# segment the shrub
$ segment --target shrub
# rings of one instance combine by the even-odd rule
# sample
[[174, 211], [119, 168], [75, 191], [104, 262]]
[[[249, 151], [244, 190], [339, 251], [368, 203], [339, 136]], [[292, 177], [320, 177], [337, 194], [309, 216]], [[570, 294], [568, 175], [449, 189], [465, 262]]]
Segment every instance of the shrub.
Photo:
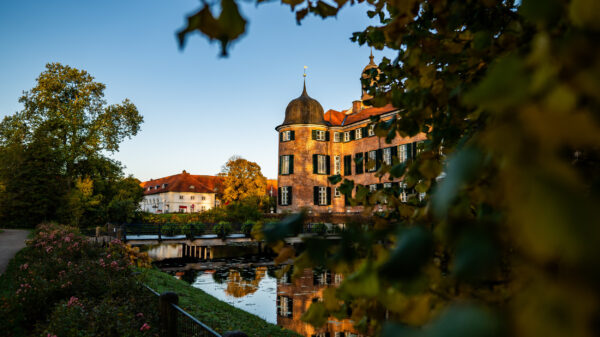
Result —
[[213, 229], [214, 233], [218, 235], [219, 238], [225, 239], [232, 231], [232, 227], [230, 223], [223, 221], [222, 221], [213, 227]]
[[327, 230], [327, 226], [323, 223], [312, 224], [312, 232], [317, 234], [322, 235], [326, 234]]
[[193, 223], [189, 223], [184, 226], [184, 229], [183, 234], [185, 234], [187, 238], [191, 239], [196, 236], [201, 235], [205, 232], [206, 228], [206, 227], [203, 223], [199, 222], [195, 222]]
[[[15, 331], [18, 326], [36, 330], [31, 335], [50, 335], [71, 336], [77, 335], [77, 329], [66, 333], [67, 326], [80, 328], [70, 321], [85, 321], [82, 335], [112, 335], [103, 328], [115, 324], [124, 327], [123, 335], [129, 335], [129, 317], [101, 315], [102, 312], [127, 312], [140, 313], [149, 319], [156, 308], [151, 308], [144, 302], [149, 296], [147, 290], [143, 288], [132, 274], [131, 265], [149, 266], [148, 255], [115, 240], [106, 248], [91, 242], [72, 228], [55, 225], [40, 225], [36, 231], [32, 240], [28, 241], [27, 247], [18, 254], [18, 265], [11, 263], [7, 271], [2, 277], [2, 294], [9, 294], [0, 298], [0, 317], [14, 317], [13, 321], [0, 320], [0, 330], [5, 331]], [[76, 303], [86, 306], [86, 313], [78, 313], [79, 309], [71, 307]], [[105, 308], [99, 311], [94, 309], [101, 305]], [[148, 325], [157, 326], [154, 321]], [[105, 331], [97, 334], [92, 331]]]
[[249, 237], [251, 234], [253, 227], [255, 224], [255, 222], [253, 221], [247, 221], [241, 226], [241, 230], [243, 234], [247, 237]]

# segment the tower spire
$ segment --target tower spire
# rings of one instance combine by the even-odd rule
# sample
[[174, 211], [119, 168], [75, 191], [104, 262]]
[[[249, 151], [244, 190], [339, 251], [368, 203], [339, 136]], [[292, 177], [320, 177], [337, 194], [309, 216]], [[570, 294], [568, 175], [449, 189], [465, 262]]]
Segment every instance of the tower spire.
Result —
[[307, 76], [306, 72], [307, 66], [304, 66], [303, 81], [304, 82], [303, 85], [303, 90], [302, 95], [307, 95], [306, 86], [306, 76]]

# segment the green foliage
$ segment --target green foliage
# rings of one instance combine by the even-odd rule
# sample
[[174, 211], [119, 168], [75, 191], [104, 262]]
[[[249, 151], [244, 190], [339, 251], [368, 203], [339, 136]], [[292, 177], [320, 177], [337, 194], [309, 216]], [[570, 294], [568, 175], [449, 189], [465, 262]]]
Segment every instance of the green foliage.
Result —
[[253, 228], [256, 222], [252, 221], [247, 221], [241, 226], [241, 230], [244, 235], [248, 237], [251, 235]]
[[312, 224], [312, 225], [311, 229], [313, 233], [316, 233], [320, 235], [324, 235], [326, 234], [328, 229], [325, 223], [316, 223], [316, 224]]
[[0, 219], [9, 226], [33, 227], [41, 222], [57, 220], [63, 223], [86, 227], [112, 222], [124, 222], [132, 217], [142, 197], [142, 191], [136, 179], [124, 177], [119, 163], [105, 157], [104, 152], [117, 152], [121, 141], [137, 134], [143, 119], [133, 104], [126, 99], [120, 104], [107, 106], [103, 98], [104, 85], [95, 81], [87, 72], [56, 63], [49, 63], [37, 79], [36, 86], [23, 94], [19, 101], [25, 108], [21, 111], [5, 117], [0, 124]]
[[[117, 241], [112, 242], [109, 248], [104, 248], [93, 243], [70, 228], [54, 225], [42, 225], [37, 229], [33, 238], [11, 263], [5, 274], [0, 277], [1, 290], [0, 295], [0, 327], [5, 334], [80, 336], [115, 335], [153, 335], [157, 330], [156, 308], [146, 291], [132, 274], [131, 257], [138, 254]], [[145, 322], [151, 327], [147, 330], [139, 331]]]
[[[314, 304], [304, 318], [319, 326], [327, 316], [350, 317], [361, 331], [369, 335], [486, 336], [589, 336], [595, 333], [600, 294], [597, 286], [600, 249], [593, 239], [600, 237], [600, 225], [595, 210], [600, 201], [600, 95], [600, 48], [598, 44], [600, 2], [592, 0], [513, 1], [499, 0], [473, 1], [379, 0], [366, 2], [368, 16], [380, 21], [351, 37], [357, 43], [398, 52], [395, 60], [383, 59], [378, 70], [367, 71], [362, 81], [373, 99], [364, 103], [378, 107], [390, 104], [399, 109], [399, 118], [383, 121], [373, 120], [376, 135], [385, 141], [425, 133], [427, 139], [418, 157], [405, 164], [383, 165], [375, 175], [382, 178], [401, 178], [408, 187], [430, 195], [423, 202], [413, 199], [406, 203], [382, 191], [371, 192], [359, 185], [356, 194], [354, 181], [342, 180], [339, 190], [350, 198], [351, 205], [363, 205], [367, 215], [386, 197], [386, 210], [375, 217], [374, 224], [349, 225], [338, 243], [312, 238], [306, 240], [306, 250], [296, 257], [280, 239], [299, 231], [303, 224], [300, 214], [277, 224], [263, 226], [263, 236], [284, 257], [295, 256], [296, 270], [322, 265], [346, 273], [346, 279], [334, 294], [337, 305]], [[335, 1], [336, 6], [320, 1], [282, 0], [296, 15], [298, 23], [310, 13], [323, 17], [335, 16], [348, 1]], [[331, 183], [340, 183], [340, 176], [330, 178]]]
[[218, 237], [222, 239], [226, 239], [229, 234], [231, 234], [232, 230], [232, 225], [228, 222], [222, 221], [215, 225], [214, 225], [213, 229], [214, 233], [218, 235]]

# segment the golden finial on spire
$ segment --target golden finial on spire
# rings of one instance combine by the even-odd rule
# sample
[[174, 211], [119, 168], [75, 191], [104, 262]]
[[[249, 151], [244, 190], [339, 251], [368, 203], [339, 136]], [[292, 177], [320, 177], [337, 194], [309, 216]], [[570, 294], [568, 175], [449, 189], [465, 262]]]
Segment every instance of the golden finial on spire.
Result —
[[303, 76], [305, 79], [307, 75], [306, 74], [306, 69], [309, 67], [305, 66], [304, 67], [304, 72]]

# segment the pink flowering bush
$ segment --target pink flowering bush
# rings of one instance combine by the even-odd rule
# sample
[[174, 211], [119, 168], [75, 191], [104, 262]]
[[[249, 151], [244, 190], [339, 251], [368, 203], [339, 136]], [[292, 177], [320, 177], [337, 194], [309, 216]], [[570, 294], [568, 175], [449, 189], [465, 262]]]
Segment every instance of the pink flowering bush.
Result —
[[132, 272], [131, 249], [119, 241], [114, 241], [107, 247], [103, 247], [78, 234], [75, 229], [59, 225], [45, 224], [38, 227], [32, 240], [28, 241], [27, 246], [12, 263], [3, 278], [10, 278], [10, 282], [1, 281], [10, 284], [1, 291], [0, 306], [0, 317], [12, 317], [8, 320], [0, 319], [0, 331], [14, 331], [25, 330], [15, 335], [100, 336], [152, 336], [157, 333], [156, 298], [141, 286]]

